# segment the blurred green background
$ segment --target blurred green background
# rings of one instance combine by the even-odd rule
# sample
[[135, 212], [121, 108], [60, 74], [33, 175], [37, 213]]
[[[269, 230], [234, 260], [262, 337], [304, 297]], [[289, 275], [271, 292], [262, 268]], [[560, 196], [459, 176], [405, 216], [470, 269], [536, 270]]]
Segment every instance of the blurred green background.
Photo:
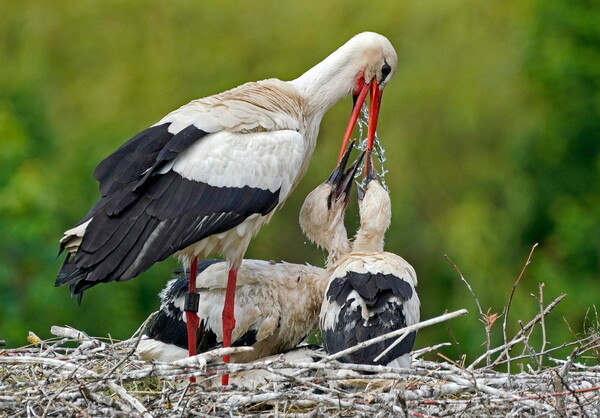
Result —
[[[272, 77], [288, 80], [298, 76], [357, 33], [368, 29], [388, 36], [399, 55], [398, 71], [384, 94], [378, 134], [387, 150], [388, 183], [393, 199], [393, 222], [385, 247], [412, 262], [419, 275], [423, 319], [465, 306], [472, 313], [450, 323], [461, 349], [449, 348], [448, 355], [480, 353], [484, 335], [473, 300], [444, 255], [451, 257], [472, 285], [484, 308], [500, 314], [533, 243], [540, 243], [517, 290], [509, 318], [509, 331], [518, 331], [517, 319], [528, 321], [539, 309], [531, 294], [544, 281], [547, 301], [563, 292], [570, 294], [547, 321], [551, 345], [558, 345], [583, 331], [586, 308], [600, 300], [600, 5], [597, 1], [539, 0], [477, 1], [473, 0], [284, 2], [279, 0], [202, 2], [178, 0], [169, 2], [91, 1], [0, 1], [0, 337], [11, 347], [24, 346], [27, 330], [49, 338], [49, 326], [67, 324], [97, 336], [128, 337], [158, 305], [156, 295], [177, 265], [176, 260], [165, 261], [133, 281], [99, 286], [87, 292], [80, 308], [64, 288], [52, 287], [62, 261], [55, 258], [61, 233], [80, 219], [99, 195], [92, 173], [97, 164], [124, 141], [189, 100], [219, 92], [248, 81]], [[296, 220], [303, 197], [327, 176], [334, 163], [352, 102], [346, 98], [329, 111], [322, 123], [318, 147], [305, 178], [285, 206], [251, 244], [246, 257], [323, 264], [324, 254], [305, 242]], [[420, 332], [417, 347], [451, 339], [444, 324]], [[493, 342], [501, 341], [500, 320], [493, 326]], [[349, 210], [348, 227], [356, 224], [356, 209]]]

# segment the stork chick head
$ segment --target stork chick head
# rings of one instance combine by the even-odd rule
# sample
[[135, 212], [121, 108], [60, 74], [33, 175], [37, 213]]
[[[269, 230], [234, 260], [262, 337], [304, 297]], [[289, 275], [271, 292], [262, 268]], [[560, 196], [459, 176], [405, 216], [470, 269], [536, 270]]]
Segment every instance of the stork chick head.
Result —
[[391, 200], [389, 194], [381, 185], [377, 180], [372, 161], [370, 155], [367, 160], [366, 187], [358, 186], [358, 196], [360, 223], [360, 227], [356, 235], [353, 246], [353, 251], [383, 251], [385, 232], [389, 228], [391, 221]]
[[326, 181], [313, 190], [305, 199], [300, 212], [299, 221], [304, 234], [312, 242], [329, 251], [328, 264], [332, 263], [340, 256], [350, 251], [350, 244], [344, 224], [344, 214], [348, 202], [350, 190], [354, 176], [363, 157], [363, 152], [347, 171], [345, 168], [352, 148], [351, 144], [338, 165]]

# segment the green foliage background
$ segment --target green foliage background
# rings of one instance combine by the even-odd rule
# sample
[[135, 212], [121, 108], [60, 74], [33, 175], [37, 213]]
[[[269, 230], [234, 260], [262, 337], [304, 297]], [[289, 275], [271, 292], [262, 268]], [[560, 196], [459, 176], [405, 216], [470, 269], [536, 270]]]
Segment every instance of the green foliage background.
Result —
[[[443, 255], [447, 254], [469, 279], [485, 309], [500, 313], [532, 244], [540, 244], [514, 298], [509, 324], [515, 331], [518, 317], [527, 321], [538, 309], [530, 294], [544, 281], [547, 300], [565, 291], [570, 297], [553, 314], [549, 334], [554, 346], [572, 338], [562, 316], [576, 333], [581, 331], [586, 309], [600, 297], [600, 4], [594, 1], [536, 0], [478, 1], [474, 0], [285, 2], [280, 0], [206, 2], [179, 0], [169, 2], [91, 1], [0, 1], [0, 338], [11, 347], [23, 345], [28, 329], [48, 338], [50, 325], [70, 324], [91, 334], [127, 338], [157, 305], [157, 294], [177, 264], [167, 260], [131, 282], [98, 286], [87, 293], [80, 308], [64, 289], [52, 286], [61, 261], [55, 259], [61, 233], [77, 221], [97, 198], [97, 186], [91, 175], [97, 163], [131, 136], [191, 99], [213, 94], [251, 80], [276, 77], [286, 80], [297, 77], [356, 33], [369, 29], [387, 35], [398, 51], [400, 68], [384, 94], [379, 134], [387, 151], [388, 184], [393, 197], [393, 223], [387, 237], [387, 249], [403, 256], [414, 265], [419, 275], [423, 319], [465, 306], [472, 314], [451, 323], [463, 353], [478, 353], [484, 337], [472, 299]], [[323, 264], [324, 254], [305, 243], [297, 224], [297, 214], [305, 194], [324, 179], [333, 165], [351, 104], [348, 98], [334, 107], [323, 120], [318, 147], [306, 177], [286, 205], [252, 243], [246, 257]], [[450, 339], [443, 325], [421, 331], [416, 344], [422, 346]], [[356, 210], [350, 210], [348, 226], [356, 224]], [[498, 342], [501, 334], [496, 323], [493, 341]]]

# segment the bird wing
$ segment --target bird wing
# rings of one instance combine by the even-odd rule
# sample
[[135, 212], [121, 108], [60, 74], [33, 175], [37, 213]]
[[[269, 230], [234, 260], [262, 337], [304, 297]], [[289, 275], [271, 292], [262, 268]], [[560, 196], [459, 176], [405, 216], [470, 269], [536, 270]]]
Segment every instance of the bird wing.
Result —
[[[264, 284], [270, 283], [271, 275], [281, 268], [281, 264], [274, 265], [262, 260], [245, 260], [239, 268], [235, 311], [239, 314], [233, 334], [233, 346], [250, 346], [269, 337], [276, 329], [280, 321], [280, 306], [269, 291], [271, 287]], [[198, 331], [198, 351], [202, 352], [219, 347], [222, 343], [222, 309], [227, 281], [228, 265], [221, 260], [203, 260], [198, 264], [197, 291], [201, 294], [198, 315], [202, 319]], [[185, 324], [184, 304], [189, 282], [189, 274], [183, 274], [176, 279], [170, 281], [160, 294], [161, 302], [160, 310], [146, 333], [148, 338], [168, 344], [173, 344], [183, 348], [187, 348], [187, 330]], [[256, 282], [253, 276], [261, 276], [263, 287], [249, 284]], [[270, 304], [263, 305], [264, 299], [271, 301]]]
[[[281, 323], [281, 301], [278, 297], [278, 290], [285, 286], [287, 282], [295, 279], [294, 269], [288, 269], [284, 263], [273, 263], [265, 260], [243, 259], [238, 271], [236, 287], [235, 310], [237, 314], [236, 323], [232, 337], [232, 346], [251, 345], [264, 340], [276, 332]], [[224, 263], [211, 266], [197, 277], [197, 286], [201, 295], [201, 304], [206, 299], [211, 298], [211, 302], [201, 308], [201, 313], [206, 319], [205, 327], [216, 334], [216, 342], [220, 344], [222, 340], [222, 309], [227, 281], [228, 266]], [[207, 349], [215, 347], [203, 347]]]
[[[253, 355], [260, 356], [274, 353], [297, 345], [313, 327], [316, 313], [312, 307], [317, 303], [309, 301], [311, 297], [320, 301], [323, 294], [316, 282], [323, 275], [323, 270], [313, 266], [244, 259], [238, 271], [235, 303], [236, 323], [232, 336], [232, 346], [253, 346], [255, 350]], [[187, 274], [183, 274], [177, 279], [171, 280], [160, 294], [161, 307], [149, 328], [145, 333], [146, 343], [142, 351], [147, 358], [161, 358], [164, 347], [160, 344], [154, 344], [152, 341], [180, 347], [184, 356], [187, 345], [187, 331], [185, 323], [184, 302], [189, 283]], [[201, 319], [198, 335], [198, 353], [220, 347], [222, 343], [222, 310], [228, 273], [228, 264], [220, 260], [204, 260], [198, 263], [197, 290], [200, 295], [200, 301], [198, 314]], [[157, 347], [163, 347], [153, 355], [152, 351]]]
[[[197, 289], [200, 295], [200, 301], [198, 314], [201, 320], [198, 330], [198, 352], [203, 352], [222, 346], [222, 336], [221, 312], [228, 269], [227, 264], [221, 260], [212, 259], [201, 261], [198, 266], [198, 285]], [[145, 333], [147, 339], [187, 349], [187, 337], [186, 318], [184, 310], [185, 296], [188, 290], [189, 280], [189, 272], [168, 282], [165, 288], [160, 292], [161, 306]], [[257, 335], [261, 329], [262, 313], [259, 309], [259, 305], [246, 303], [247, 295], [243, 293], [237, 299], [237, 310], [242, 309], [244, 314], [237, 322], [232, 346], [253, 345], [257, 340]], [[203, 286], [213, 283], [217, 285], [208, 287]]]
[[[251, 216], [263, 216], [268, 214], [287, 197], [300, 175], [304, 152], [303, 136], [294, 130], [245, 133], [234, 133], [223, 131], [207, 134], [194, 127], [184, 128], [167, 140], [168, 125], [159, 125], [146, 131], [155, 145], [142, 145], [142, 137], [131, 140], [101, 163], [95, 173], [104, 195], [89, 214], [81, 242], [74, 255], [68, 256], [57, 278], [56, 285], [73, 285], [72, 292], [78, 294], [100, 282], [127, 280], [148, 269], [151, 265], [204, 238], [230, 230]], [[154, 155], [154, 162], [150, 162], [144, 150]]]
[[[418, 322], [420, 302], [416, 293], [416, 275], [413, 268], [399, 256], [389, 253], [353, 253], [334, 271], [326, 292], [326, 298], [322, 306], [320, 323], [324, 344], [328, 352], [335, 353], [370, 339]], [[413, 333], [376, 363], [373, 359], [391, 344], [393, 340], [386, 340], [343, 357], [341, 361], [370, 364], [386, 364], [411, 351], [416, 333]]]
[[396, 297], [401, 301], [408, 301], [413, 295], [414, 290], [412, 284], [403, 279], [403, 277], [392, 274], [385, 274], [378, 272], [365, 272], [347, 271], [343, 276], [335, 277], [329, 284], [326, 295], [329, 301], [342, 305], [346, 303], [350, 296], [349, 295], [353, 292], [363, 300], [368, 308], [375, 310], [382, 303], [386, 300], [392, 297]]
[[219, 94], [192, 101], [171, 112], [154, 125], [134, 136], [101, 162], [94, 171], [94, 177], [100, 182], [100, 192], [102, 197], [77, 225], [88, 221], [109, 196], [132, 181], [137, 181], [136, 187], [140, 187], [149, 177], [192, 145], [205, 136], [223, 131], [235, 133], [294, 131], [300, 131], [299, 122], [302, 118], [302, 99], [296, 95], [293, 89], [289, 84], [276, 79], [269, 79], [256, 82], [250, 82]]

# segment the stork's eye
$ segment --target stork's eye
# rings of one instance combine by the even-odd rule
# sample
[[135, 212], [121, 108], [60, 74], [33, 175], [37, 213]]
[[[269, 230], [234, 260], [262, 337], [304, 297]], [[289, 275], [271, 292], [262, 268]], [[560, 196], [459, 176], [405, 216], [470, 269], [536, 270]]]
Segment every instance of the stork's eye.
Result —
[[385, 63], [384, 64], [381, 71], [382, 71], [383, 78], [385, 78], [391, 72], [391, 68], [389, 64]]

